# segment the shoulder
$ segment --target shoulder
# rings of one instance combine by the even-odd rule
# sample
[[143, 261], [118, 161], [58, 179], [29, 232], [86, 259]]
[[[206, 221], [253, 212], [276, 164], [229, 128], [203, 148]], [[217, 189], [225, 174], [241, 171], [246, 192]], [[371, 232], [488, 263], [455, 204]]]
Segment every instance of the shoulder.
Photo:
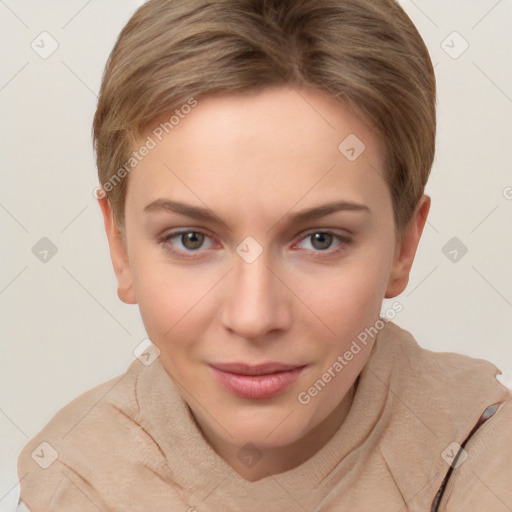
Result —
[[[388, 377], [385, 382], [388, 387], [387, 406], [390, 412], [387, 430], [380, 447], [387, 464], [400, 490], [421, 489], [425, 506], [432, 504], [438, 490], [446, 483], [439, 511], [486, 510], [485, 506], [474, 508], [472, 500], [462, 499], [465, 495], [472, 497], [478, 486], [489, 486], [511, 507], [510, 497], [505, 490], [512, 479], [512, 398], [509, 390], [495, 378], [501, 371], [490, 362], [456, 353], [431, 351], [421, 347], [410, 332], [391, 322], [380, 332], [377, 344], [381, 361], [388, 361]], [[481, 416], [491, 405], [495, 413], [477, 428]], [[461, 446], [467, 459], [461, 464], [462, 457], [455, 459], [455, 454]], [[484, 497], [488, 491], [481, 490], [481, 504], [495, 503]], [[464, 503], [467, 507], [455, 508], [454, 503]], [[404, 464], [415, 471], [403, 471]], [[445, 503], [450, 504], [446, 509], [442, 508]], [[453, 468], [457, 461], [459, 468]], [[384, 372], [380, 375], [384, 381]]]
[[477, 429], [461, 447], [459, 458], [454, 463], [438, 507], [437, 512], [460, 512], [468, 510], [492, 510], [496, 512], [509, 512], [512, 508], [512, 398], [499, 405], [498, 410]]
[[512, 398], [510, 391], [495, 378], [501, 372], [495, 365], [485, 360], [450, 352], [435, 352], [421, 347], [411, 333], [391, 322], [383, 332], [384, 336], [380, 341], [393, 352], [393, 369], [390, 381], [390, 389], [403, 405], [420, 420], [433, 434], [450, 436], [454, 439], [466, 438], [487, 407], [493, 404], [504, 404]]
[[135, 359], [124, 373], [85, 392], [60, 409], [44, 427], [25, 446], [18, 456], [18, 473], [21, 489], [21, 500], [32, 510], [48, 509], [56, 495], [63, 495], [82, 510], [97, 510], [93, 497], [92, 474], [100, 472], [114, 462], [111, 457], [122, 459], [128, 464], [130, 457], [138, 457], [151, 442], [139, 424], [140, 411], [137, 399], [137, 383], [145, 367]]
[[474, 405], [478, 411], [478, 417], [493, 400], [503, 402], [510, 398], [510, 392], [495, 377], [501, 373], [500, 369], [488, 361], [452, 352], [438, 352], [429, 350], [422, 347], [410, 332], [400, 327], [393, 322], [389, 322], [379, 337], [379, 342], [390, 345], [393, 351], [394, 363], [397, 370], [393, 377], [395, 385], [409, 387], [403, 392], [405, 396], [413, 396], [426, 398], [431, 396], [439, 413], [439, 407], [444, 405], [449, 410], [463, 410], [465, 405]]

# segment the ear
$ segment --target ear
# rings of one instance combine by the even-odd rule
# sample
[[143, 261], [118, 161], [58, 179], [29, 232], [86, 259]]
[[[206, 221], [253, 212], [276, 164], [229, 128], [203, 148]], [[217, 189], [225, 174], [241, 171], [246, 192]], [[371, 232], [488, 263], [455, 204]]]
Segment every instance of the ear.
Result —
[[136, 304], [137, 302], [133, 288], [133, 279], [125, 244], [117, 223], [114, 218], [110, 202], [107, 197], [98, 198], [98, 202], [103, 215], [105, 229], [108, 240], [113, 267], [118, 283], [118, 295], [120, 300], [128, 304]]
[[395, 253], [395, 256], [386, 291], [385, 298], [391, 298], [395, 297], [404, 291], [409, 281], [409, 276], [417, 248], [429, 211], [431, 203], [431, 198], [427, 195], [423, 195], [418, 204], [413, 217], [405, 228], [403, 239], [398, 241]]

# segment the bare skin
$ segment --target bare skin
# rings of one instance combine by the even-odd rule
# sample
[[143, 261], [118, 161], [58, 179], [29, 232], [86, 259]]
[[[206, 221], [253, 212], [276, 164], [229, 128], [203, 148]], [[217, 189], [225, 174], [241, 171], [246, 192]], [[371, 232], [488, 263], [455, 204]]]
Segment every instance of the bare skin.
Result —
[[[391, 197], [383, 178], [384, 151], [379, 136], [344, 104], [315, 89], [296, 90], [283, 86], [248, 94], [205, 98], [130, 172], [125, 211], [125, 237], [114, 222], [108, 199], [99, 199], [121, 300], [129, 304], [138, 304], [149, 337], [160, 350], [160, 361], [186, 400], [201, 431], [213, 448], [242, 478], [252, 481], [295, 468], [315, 454], [339, 429], [351, 406], [354, 382], [367, 361], [373, 345], [370, 341], [309, 404], [300, 403], [297, 396], [312, 386], [367, 326], [373, 326], [379, 317], [383, 298], [394, 298], [404, 290], [430, 206], [430, 198], [424, 194], [401, 242], [395, 238]], [[298, 379], [278, 396], [262, 399], [240, 398], [224, 388], [213, 376], [210, 362], [244, 362], [255, 364], [271, 361], [305, 366]], [[162, 207], [145, 208], [159, 199], [178, 201], [214, 212], [214, 220], [189, 217]], [[367, 208], [344, 209], [298, 223], [292, 220], [294, 213], [341, 200]], [[365, 150], [352, 162], [337, 147], [352, 133], [365, 143]], [[254, 444], [263, 455], [260, 461], [249, 469], [236, 456], [246, 443]], [[235, 251], [248, 236], [253, 238], [262, 253], [250, 264]], [[190, 239], [174, 233], [182, 228], [197, 234]]]

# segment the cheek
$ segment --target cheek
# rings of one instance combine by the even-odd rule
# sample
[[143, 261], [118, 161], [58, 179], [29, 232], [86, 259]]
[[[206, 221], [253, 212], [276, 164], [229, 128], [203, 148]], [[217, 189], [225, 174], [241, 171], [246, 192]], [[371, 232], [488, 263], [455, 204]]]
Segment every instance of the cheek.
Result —
[[185, 314], [188, 303], [193, 299], [188, 297], [192, 292], [193, 286], [184, 286], [182, 279], [174, 266], [165, 263], [154, 249], [141, 247], [133, 250], [130, 257], [134, 289], [141, 316], [150, 339], [155, 343], [160, 344], [165, 336], [179, 321]]
[[205, 324], [211, 316], [211, 311], [206, 310], [211, 306], [208, 300], [208, 294], [215, 285], [219, 278], [210, 268], [189, 265], [181, 266], [167, 262], [162, 255], [151, 249], [133, 253], [132, 268], [134, 289], [143, 323], [150, 339], [165, 353], [172, 352], [176, 354], [181, 351], [193, 349], [200, 338], [199, 334], [207, 329]]
[[374, 244], [369, 244], [351, 270], [348, 280], [349, 285], [353, 290], [354, 296], [360, 303], [360, 307], [369, 312], [373, 317], [379, 314], [380, 310], [387, 286], [392, 266], [394, 249], [392, 237], [384, 237], [381, 239], [377, 239]]
[[365, 255], [359, 253], [346, 260], [338, 267], [325, 267], [321, 271], [313, 273], [303, 273], [300, 277], [291, 281], [298, 283], [296, 292], [319, 318], [326, 320], [327, 325], [335, 327], [360, 325], [379, 314], [385, 291], [390, 268], [390, 264], [387, 258], [372, 257], [372, 252], [368, 251]]
[[348, 357], [350, 361], [336, 377], [337, 386], [331, 386], [317, 405], [324, 412], [340, 398], [363, 367], [369, 355], [373, 342], [372, 329], [379, 317], [385, 292], [390, 263], [386, 250], [368, 247], [366, 252], [361, 251], [350, 260], [346, 260], [342, 266], [330, 269], [314, 276], [302, 277], [300, 296], [306, 298], [305, 302], [315, 315], [308, 314], [308, 326], [322, 335], [310, 334], [318, 340], [316, 347], [319, 365], [317, 370], [319, 374], [329, 370], [337, 360], [338, 356], [342, 356], [349, 351]]

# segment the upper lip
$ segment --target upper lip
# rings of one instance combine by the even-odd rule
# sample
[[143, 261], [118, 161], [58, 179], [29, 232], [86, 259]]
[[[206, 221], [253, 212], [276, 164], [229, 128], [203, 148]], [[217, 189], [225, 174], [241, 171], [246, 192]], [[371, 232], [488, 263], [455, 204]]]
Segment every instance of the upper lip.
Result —
[[276, 362], [263, 363], [265, 364], [252, 365], [244, 363], [211, 363], [210, 366], [222, 371], [242, 375], [260, 375], [271, 374], [279, 372], [293, 370], [302, 367], [306, 365], [299, 365]]

